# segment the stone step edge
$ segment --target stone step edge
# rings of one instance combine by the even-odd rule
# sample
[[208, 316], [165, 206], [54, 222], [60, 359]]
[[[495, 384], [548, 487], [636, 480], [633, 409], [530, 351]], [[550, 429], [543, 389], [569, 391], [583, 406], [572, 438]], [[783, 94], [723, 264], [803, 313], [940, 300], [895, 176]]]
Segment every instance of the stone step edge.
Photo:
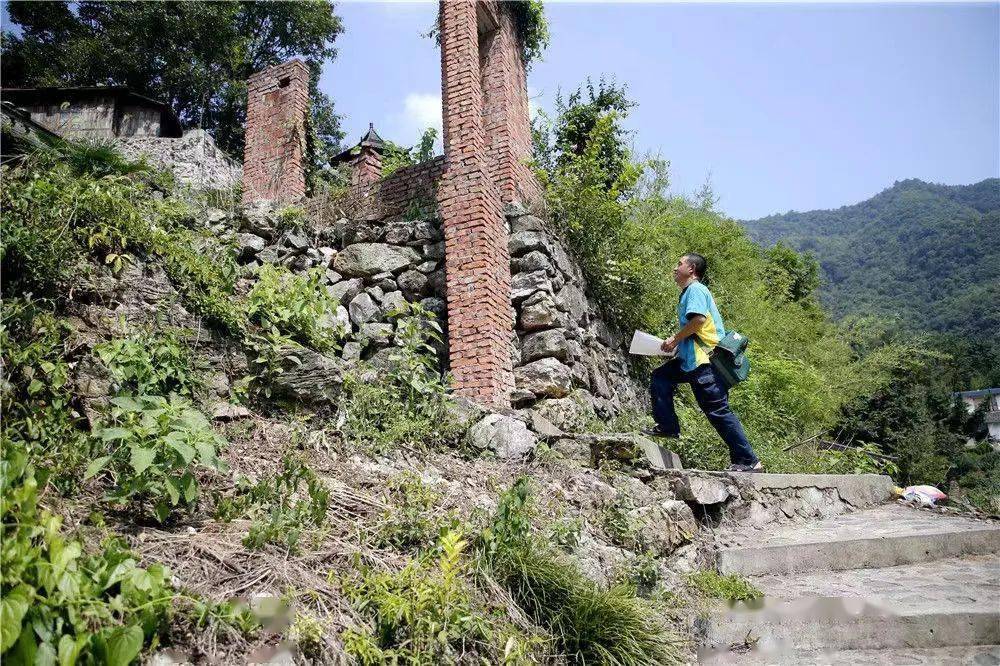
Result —
[[778, 575], [822, 571], [844, 571], [858, 569], [887, 568], [969, 555], [982, 555], [1000, 552], [1000, 528], [982, 528], [963, 531], [947, 531], [818, 542], [808, 542], [759, 546], [724, 548], [718, 552], [718, 566], [721, 573], [748, 576]]
[[748, 635], [766, 649], [826, 650], [851, 650], [991, 645], [1000, 642], [1000, 609], [994, 612], [972, 611], [900, 613], [895, 615], [854, 617], [845, 622], [842, 618], [832, 618], [801, 621], [794, 618], [774, 618], [764, 621], [727, 613], [720, 625], [718, 616], [711, 621], [705, 641], [707, 648], [728, 649], [731, 645], [743, 643]]

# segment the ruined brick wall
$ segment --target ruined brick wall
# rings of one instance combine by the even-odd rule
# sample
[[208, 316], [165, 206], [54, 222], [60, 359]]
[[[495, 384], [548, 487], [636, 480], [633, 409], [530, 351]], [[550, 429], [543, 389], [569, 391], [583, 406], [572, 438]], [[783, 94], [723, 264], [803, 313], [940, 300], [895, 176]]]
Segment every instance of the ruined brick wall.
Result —
[[513, 320], [510, 307], [510, 275], [506, 222], [503, 217], [500, 191], [490, 174], [487, 164], [480, 53], [479, 13], [483, 4], [469, 0], [441, 0], [440, 9], [443, 117], [446, 169], [440, 185], [438, 199], [445, 241], [449, 331], [449, 363], [457, 393], [486, 404], [509, 405], [509, 397], [514, 385], [512, 366], [512, 342]]
[[499, 187], [503, 202], [533, 203], [541, 198], [541, 188], [526, 162], [532, 154], [529, 108], [526, 79], [526, 69], [510, 3], [483, 3], [484, 9], [490, 10], [488, 18], [496, 26], [481, 36], [481, 62], [483, 97], [483, 112], [486, 141], [486, 158], [492, 180]]
[[246, 203], [263, 200], [287, 202], [299, 201], [305, 194], [305, 149], [308, 102], [309, 70], [303, 61], [296, 59], [254, 74], [248, 80], [248, 97], [243, 175], [243, 198]]
[[328, 226], [341, 219], [376, 221], [404, 215], [409, 211], [419, 209], [422, 214], [436, 209], [437, 187], [444, 171], [445, 161], [444, 155], [431, 160], [399, 169], [386, 178], [373, 183], [352, 186], [346, 193], [339, 193], [334, 196], [319, 195], [308, 200], [305, 204], [307, 215], [319, 226]]

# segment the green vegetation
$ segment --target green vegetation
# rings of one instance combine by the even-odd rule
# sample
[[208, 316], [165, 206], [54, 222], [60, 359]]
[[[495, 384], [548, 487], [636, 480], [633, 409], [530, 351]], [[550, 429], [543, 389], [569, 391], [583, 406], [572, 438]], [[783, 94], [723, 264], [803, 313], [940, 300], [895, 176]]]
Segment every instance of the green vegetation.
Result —
[[191, 370], [192, 363], [189, 350], [183, 346], [179, 332], [165, 327], [157, 332], [149, 327], [134, 331], [127, 337], [113, 339], [95, 346], [94, 352], [108, 369], [116, 392], [143, 395], [175, 393], [191, 397], [198, 386], [198, 382]]
[[84, 468], [91, 458], [92, 439], [79, 426], [73, 403], [73, 390], [68, 363], [64, 356], [64, 344], [70, 329], [44, 309], [40, 303], [6, 296], [0, 309], [0, 344], [4, 374], [0, 402], [3, 418], [0, 422], [0, 438], [4, 452], [20, 451], [26, 455], [43, 481], [50, 480], [61, 492], [70, 493], [76, 490]]
[[169, 571], [160, 565], [138, 568], [135, 557], [116, 540], [107, 540], [96, 554], [86, 554], [81, 541], [62, 534], [61, 519], [38, 507], [40, 488], [28, 456], [22, 451], [9, 448], [5, 440], [3, 459], [0, 463], [0, 568], [2, 572], [2, 623], [0, 627], [0, 652], [5, 662], [26, 664], [43, 663], [103, 663], [115, 666], [126, 666], [135, 660], [143, 646], [155, 646], [167, 625], [173, 595], [169, 587]]
[[628, 586], [615, 586], [605, 590], [590, 581], [549, 542], [531, 532], [528, 479], [522, 478], [507, 492], [502, 495], [492, 525], [481, 534], [479, 546], [482, 569], [508, 590], [514, 600], [530, 617], [548, 630], [556, 640], [561, 651], [574, 663], [667, 664], [683, 662], [678, 647], [663, 624], [660, 612], [653, 603], [635, 596], [635, 588]]
[[249, 319], [274, 335], [285, 335], [297, 342], [321, 351], [332, 349], [343, 334], [342, 326], [333, 325], [337, 303], [325, 290], [323, 269], [313, 268], [304, 275], [296, 275], [285, 267], [266, 264], [259, 269], [256, 281], [248, 296], [246, 310]]
[[401, 168], [418, 164], [434, 158], [434, 145], [438, 135], [436, 128], [428, 127], [423, 132], [417, 145], [410, 148], [406, 148], [390, 141], [386, 141], [385, 151], [382, 157], [382, 178], [387, 177]]
[[176, 507], [192, 508], [198, 501], [198, 483], [193, 470], [194, 465], [217, 471], [225, 471], [225, 464], [218, 459], [218, 451], [226, 442], [212, 430], [207, 418], [186, 399], [172, 394], [169, 398], [154, 396], [120, 396], [112, 398], [106, 426], [95, 429], [94, 436], [111, 447], [109, 452], [94, 459], [84, 474], [85, 480], [107, 468], [113, 478], [113, 491], [107, 496], [112, 502], [133, 504], [140, 508], [150, 505], [157, 520], [164, 522]]
[[305, 530], [316, 530], [325, 524], [330, 503], [330, 491], [309, 467], [298, 456], [286, 455], [282, 461], [282, 469], [278, 474], [266, 475], [255, 484], [240, 478], [235, 494], [230, 497], [216, 497], [215, 518], [225, 521], [247, 518], [253, 521], [244, 543], [247, 548], [259, 550], [268, 544], [281, 544], [293, 553], [298, 552], [301, 538]]
[[441, 329], [432, 314], [417, 304], [408, 304], [404, 310], [394, 314], [396, 321], [395, 346], [386, 359], [393, 372], [380, 372], [366, 366], [345, 377], [342, 401], [339, 408], [343, 424], [340, 429], [348, 440], [367, 446], [376, 451], [385, 451], [399, 446], [427, 448], [455, 443], [461, 430], [447, 409], [446, 393], [449, 380], [440, 373], [435, 345], [441, 342]]
[[448, 531], [441, 537], [439, 549], [409, 563], [398, 573], [381, 572], [360, 566], [359, 572], [343, 581], [344, 592], [358, 610], [370, 618], [374, 628], [368, 633], [349, 629], [343, 636], [345, 649], [362, 664], [380, 664], [391, 663], [416, 664], [455, 663], [460, 655], [489, 640], [490, 628], [474, 604], [471, 591], [462, 576], [467, 564], [463, 556], [467, 544], [460, 532]]
[[342, 31], [341, 20], [333, 13], [333, 3], [326, 0], [289, 3], [240, 3], [132, 2], [110, 3], [88, 0], [80, 2], [12, 3], [9, 8], [10, 22], [20, 28], [20, 34], [4, 31], [2, 52], [5, 87], [121, 85], [168, 104], [177, 111], [184, 128], [203, 128], [211, 132], [218, 144], [232, 155], [242, 155], [247, 97], [246, 81], [249, 75], [298, 55], [310, 68], [311, 137], [310, 161], [314, 169], [326, 164], [337, 152], [343, 135], [331, 100], [317, 88], [323, 63], [336, 55], [335, 40]]
[[744, 578], [734, 574], [722, 575], [712, 570], [702, 570], [689, 575], [688, 582], [704, 597], [729, 601], [749, 601], [763, 598], [763, 593]]
[[388, 506], [378, 523], [375, 536], [379, 546], [392, 548], [399, 551], [417, 550], [437, 541], [439, 535], [446, 531], [446, 525], [454, 525], [455, 521], [437, 511], [436, 506], [441, 499], [441, 495], [422, 481], [416, 473], [406, 472], [391, 480], [388, 486]]

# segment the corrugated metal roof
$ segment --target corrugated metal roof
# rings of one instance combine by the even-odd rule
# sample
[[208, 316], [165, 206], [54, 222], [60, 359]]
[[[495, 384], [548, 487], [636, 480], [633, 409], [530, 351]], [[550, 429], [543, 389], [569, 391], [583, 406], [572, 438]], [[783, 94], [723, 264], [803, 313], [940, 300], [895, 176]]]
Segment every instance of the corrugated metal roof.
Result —
[[993, 395], [1000, 395], [1000, 388], [987, 388], [985, 389], [956, 392], [953, 395], [965, 398], [985, 397]]

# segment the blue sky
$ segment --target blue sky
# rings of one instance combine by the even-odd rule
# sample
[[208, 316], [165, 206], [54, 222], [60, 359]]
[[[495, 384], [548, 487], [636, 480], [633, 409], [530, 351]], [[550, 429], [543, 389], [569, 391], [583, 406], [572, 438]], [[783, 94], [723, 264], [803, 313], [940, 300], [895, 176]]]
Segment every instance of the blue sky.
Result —
[[[751, 218], [777, 212], [836, 207], [863, 200], [901, 179], [913, 177], [949, 184], [968, 184], [1000, 173], [1000, 4], [877, 5], [570, 3], [546, 3], [552, 35], [550, 47], [528, 76], [534, 104], [549, 110], [557, 92], [603, 74], [626, 84], [638, 105], [628, 120], [638, 152], [657, 151], [670, 162], [675, 191], [694, 192], [710, 176], [722, 209], [736, 218]], [[440, 124], [440, 64], [433, 41], [422, 37], [434, 20], [437, 3], [392, 3], [344, 2], [337, 7], [347, 30], [338, 43], [339, 57], [327, 66], [320, 86], [335, 99], [350, 141], [356, 141], [371, 120], [384, 137], [411, 145], [425, 125]]]
[[[913, 177], [948, 184], [965, 184], [1000, 175], [1000, 4], [757, 4], [573, 3], [550, 0], [545, 4], [552, 34], [550, 47], [528, 76], [533, 106], [551, 110], [557, 89], [572, 89], [589, 77], [605, 75], [626, 84], [638, 105], [628, 120], [637, 152], [653, 151], [670, 160], [674, 190], [692, 193], [710, 176], [722, 210], [737, 218], [751, 218], [777, 212], [835, 207], [863, 200], [901, 179]], [[422, 128], [440, 124], [440, 64], [435, 42], [422, 36], [434, 22], [437, 2], [341, 2], [337, 8], [347, 29], [338, 41], [339, 57], [326, 66], [320, 87], [334, 98], [352, 144], [372, 121], [383, 136], [405, 144], [415, 143]]]

